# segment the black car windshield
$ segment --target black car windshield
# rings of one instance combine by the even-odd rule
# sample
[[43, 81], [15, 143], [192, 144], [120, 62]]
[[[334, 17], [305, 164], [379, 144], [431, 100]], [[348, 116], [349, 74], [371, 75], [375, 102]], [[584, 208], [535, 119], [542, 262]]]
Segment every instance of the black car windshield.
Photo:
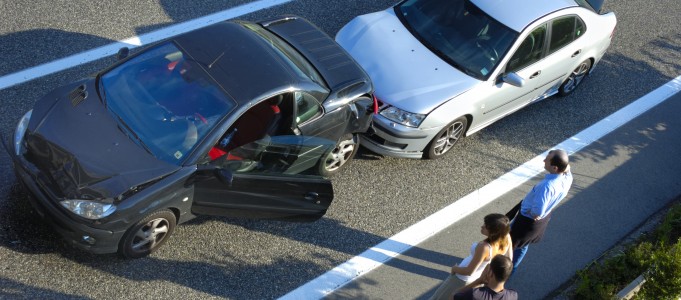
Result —
[[467, 0], [408, 0], [396, 6], [396, 12], [400, 19], [418, 39], [448, 63], [473, 77], [484, 80], [488, 78], [518, 36], [518, 33], [505, 26], [491, 17]]
[[99, 88], [108, 109], [119, 123], [120, 128], [137, 143], [159, 159], [175, 164], [180, 164], [184, 158], [235, 105], [234, 101], [212, 80], [199, 63], [188, 57], [170, 41], [148, 50], [101, 75]]

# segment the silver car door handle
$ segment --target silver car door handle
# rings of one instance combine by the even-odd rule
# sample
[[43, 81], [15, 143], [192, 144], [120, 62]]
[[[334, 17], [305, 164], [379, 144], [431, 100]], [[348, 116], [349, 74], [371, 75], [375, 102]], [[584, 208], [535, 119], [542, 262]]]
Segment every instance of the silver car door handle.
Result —
[[581, 49], [579, 50], [578, 50], [574, 53], [573, 53], [571, 57], [573, 57], [573, 58], [580, 54], [581, 53]]
[[531, 79], [536, 77], [540, 75], [541, 73], [541, 71], [538, 71], [536, 72], [529, 77]]

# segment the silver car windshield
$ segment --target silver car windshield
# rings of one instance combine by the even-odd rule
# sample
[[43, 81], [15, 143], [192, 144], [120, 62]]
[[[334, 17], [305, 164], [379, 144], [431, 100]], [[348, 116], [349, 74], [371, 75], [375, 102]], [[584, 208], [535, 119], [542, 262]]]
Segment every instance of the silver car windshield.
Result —
[[396, 6], [396, 12], [400, 19], [412, 33], [417, 38], [435, 53], [450, 64], [470, 76], [483, 80], [487, 79], [516, 39], [519, 34], [494, 19], [467, 0], [408, 0]]

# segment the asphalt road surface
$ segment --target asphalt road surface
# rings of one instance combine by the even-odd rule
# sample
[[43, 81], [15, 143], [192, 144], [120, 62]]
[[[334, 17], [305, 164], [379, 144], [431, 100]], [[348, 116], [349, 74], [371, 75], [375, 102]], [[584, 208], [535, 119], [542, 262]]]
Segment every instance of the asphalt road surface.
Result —
[[[677, 1], [611, 0], [607, 8], [616, 12], [618, 21], [614, 42], [594, 73], [569, 97], [548, 99], [524, 109], [465, 139], [445, 158], [434, 161], [383, 158], [364, 149], [343, 173], [333, 179], [335, 199], [325, 218], [313, 223], [300, 223], [203, 217], [179, 226], [167, 244], [149, 258], [125, 260], [113, 255], [95, 256], [71, 248], [51, 229], [39, 220], [26, 201], [27, 194], [18, 186], [6, 153], [0, 155], [0, 298], [76, 298], [95, 299], [196, 298], [271, 299], [281, 296], [464, 196], [681, 74], [681, 2]], [[90, 1], [5, 1], [0, 2], [0, 77], [71, 55], [247, 3], [243, 1], [133, 1], [124, 0], [101, 3]], [[5, 135], [11, 133], [21, 115], [31, 108], [36, 99], [55, 87], [95, 72], [113, 62], [111, 56], [0, 90], [0, 127]], [[388, 8], [394, 1], [305, 1], [290, 2], [240, 17], [249, 20], [257, 20], [283, 14], [295, 14], [307, 18], [333, 36], [352, 16]]]

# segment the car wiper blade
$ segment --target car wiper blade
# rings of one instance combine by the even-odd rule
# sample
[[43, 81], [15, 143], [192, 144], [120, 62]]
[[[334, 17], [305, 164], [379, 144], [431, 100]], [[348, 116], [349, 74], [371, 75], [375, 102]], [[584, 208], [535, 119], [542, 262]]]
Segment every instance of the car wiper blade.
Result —
[[450, 65], [456, 69], [468, 75], [477, 79], [480, 79], [480, 74], [476, 73], [470, 69], [466, 68], [461, 64], [457, 62], [450, 58], [441, 51], [437, 50], [433, 50], [433, 51]]
[[130, 137], [140, 146], [146, 151], [150, 154], [154, 155], [153, 154], [153, 153], [150, 149], [139, 137], [123, 120], [120, 116], [112, 112], [116, 117], [118, 121], [119, 129], [125, 133]]
[[470, 76], [475, 78], [479, 78], [479, 74], [476, 73], [470, 70], [459, 65], [457, 65], [457, 68], [462, 71], [466, 74]]
[[472, 77], [478, 78], [478, 74], [476, 74], [472, 71], [462, 66], [462, 65], [451, 59], [448, 59], [447, 62], [455, 68]]

